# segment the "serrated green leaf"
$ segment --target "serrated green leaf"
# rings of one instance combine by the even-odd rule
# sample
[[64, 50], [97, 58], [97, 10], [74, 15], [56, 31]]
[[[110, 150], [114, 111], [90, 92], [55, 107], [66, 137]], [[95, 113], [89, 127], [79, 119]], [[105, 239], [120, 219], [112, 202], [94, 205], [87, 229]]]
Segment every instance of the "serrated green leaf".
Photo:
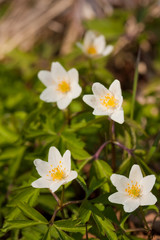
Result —
[[18, 202], [23, 202], [30, 203], [31, 206], [34, 203], [38, 197], [39, 193], [39, 191], [41, 190], [37, 189], [31, 187], [29, 187], [25, 189], [15, 196], [12, 200], [8, 205], [10, 207], [16, 207]]
[[45, 224], [40, 222], [28, 220], [12, 220], [10, 221], [6, 221], [4, 225], [2, 230], [6, 232], [12, 229], [19, 229], [32, 226], [41, 224]]
[[118, 239], [116, 233], [114, 231], [113, 225], [111, 223], [107, 218], [101, 218], [101, 217], [94, 214], [93, 213], [93, 217], [96, 223], [98, 228], [100, 229], [98, 230], [102, 233], [103, 237], [106, 233], [107, 238], [110, 240], [114, 240]]
[[36, 210], [28, 205], [28, 204], [23, 202], [23, 204], [21, 201], [20, 204], [19, 202], [17, 206], [24, 214], [24, 215], [36, 221], [39, 221], [44, 223], [48, 223], [47, 219]]
[[68, 219], [66, 220], [61, 220], [54, 222], [54, 226], [58, 229], [63, 230], [69, 232], [78, 232], [85, 233], [85, 229], [86, 230], [84, 225], [80, 224], [78, 220], [72, 220]]
[[80, 218], [82, 222], [83, 223], [84, 223], [88, 222], [91, 214], [91, 210], [88, 208], [88, 204], [89, 204], [87, 200], [85, 201], [84, 201], [80, 207], [79, 212]]
[[86, 193], [86, 195], [88, 191], [86, 183], [83, 178], [79, 175], [78, 176], [76, 179], [78, 183], [79, 183]]
[[72, 154], [73, 157], [78, 160], [85, 160], [91, 156], [84, 150], [85, 143], [83, 141], [76, 137], [76, 135], [74, 133], [68, 132], [67, 131], [65, 132], [61, 135], [62, 141], [63, 139], [65, 146], [66, 144], [66, 148], [70, 150]]

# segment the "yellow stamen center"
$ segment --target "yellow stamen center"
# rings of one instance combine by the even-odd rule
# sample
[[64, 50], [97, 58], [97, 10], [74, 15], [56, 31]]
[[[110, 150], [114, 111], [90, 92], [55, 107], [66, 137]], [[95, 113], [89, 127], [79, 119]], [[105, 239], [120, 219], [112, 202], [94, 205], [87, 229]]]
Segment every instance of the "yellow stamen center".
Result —
[[118, 104], [118, 100], [112, 95], [108, 93], [106, 96], [100, 98], [100, 100], [101, 104], [105, 106], [106, 107], [108, 108], [106, 109], [115, 108]]
[[137, 185], [137, 181], [136, 184], [133, 184], [133, 180], [131, 186], [129, 185], [131, 184], [128, 184], [128, 188], [125, 189], [125, 192], [128, 193], [129, 196], [133, 198], [138, 198], [140, 196], [141, 188], [140, 190], [140, 185]]
[[62, 80], [58, 85], [58, 86], [57, 90], [63, 93], [67, 93], [66, 92], [70, 91], [70, 85], [64, 80]]
[[96, 48], [92, 45], [88, 47], [87, 52], [89, 54], [93, 55], [97, 53], [97, 52]]
[[[61, 180], [65, 178], [65, 174], [64, 170], [66, 169], [62, 169], [62, 165], [58, 165], [56, 168], [52, 168], [49, 172], [50, 175], [53, 181], [57, 180]], [[49, 176], [48, 173], [47, 176]], [[61, 161], [60, 162], [61, 164]]]

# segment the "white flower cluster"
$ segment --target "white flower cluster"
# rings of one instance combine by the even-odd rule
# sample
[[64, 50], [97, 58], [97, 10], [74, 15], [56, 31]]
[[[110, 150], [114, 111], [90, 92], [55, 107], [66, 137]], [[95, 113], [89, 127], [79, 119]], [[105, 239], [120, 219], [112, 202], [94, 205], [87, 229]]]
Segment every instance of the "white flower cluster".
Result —
[[[151, 205], [156, 203], [157, 199], [151, 192], [156, 180], [155, 176], [151, 175], [143, 177], [140, 167], [137, 165], [133, 165], [128, 178], [118, 174], [112, 174], [111, 181], [118, 191], [109, 197], [109, 202], [123, 204], [125, 212], [132, 212], [140, 206]], [[70, 104], [72, 100], [80, 96], [82, 89], [79, 84], [79, 80], [78, 71], [73, 68], [67, 72], [58, 62], [52, 62], [51, 71], [40, 71], [37, 75], [46, 88], [40, 95], [40, 99], [46, 102], [56, 102], [59, 109], [65, 109]], [[36, 188], [49, 188], [53, 193], [61, 186], [75, 179], [78, 175], [76, 171], [71, 171], [71, 154], [69, 150], [66, 151], [62, 157], [57, 148], [51, 147], [49, 150], [48, 163], [39, 159], [34, 160], [34, 163], [38, 172], [41, 177], [32, 183], [32, 186]], [[102, 83], [95, 82], [92, 87], [93, 95], [83, 95], [83, 101], [93, 108], [93, 115], [107, 115], [114, 121], [120, 124], [124, 123], [124, 112], [122, 106], [123, 100], [120, 83], [118, 80], [114, 80], [108, 89], [101, 84]], [[90, 57], [104, 56], [109, 54], [114, 48], [110, 45], [106, 47], [104, 36], [96, 36], [94, 32], [88, 31], [84, 38], [84, 44], [79, 44], [80, 47], [85, 54]]]

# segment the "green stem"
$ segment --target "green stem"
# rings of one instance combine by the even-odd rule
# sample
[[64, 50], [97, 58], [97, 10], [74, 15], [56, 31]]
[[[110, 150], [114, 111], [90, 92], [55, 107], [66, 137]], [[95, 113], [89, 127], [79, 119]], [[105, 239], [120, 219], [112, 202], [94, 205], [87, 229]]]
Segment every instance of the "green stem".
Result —
[[131, 106], [131, 111], [130, 118], [133, 119], [134, 113], [135, 101], [137, 88], [138, 78], [138, 67], [140, 56], [140, 50], [139, 48], [136, 64], [134, 76], [133, 87], [133, 92]]
[[88, 58], [90, 71], [91, 79], [92, 82], [95, 82], [95, 72], [93, 62], [91, 58]]
[[61, 207], [61, 211], [63, 219], [65, 218], [64, 213], [63, 207], [64, 197], [64, 185], [62, 185], [62, 190], [61, 197], [61, 201], [60, 205]]
[[148, 225], [147, 221], [146, 221], [144, 212], [142, 207], [140, 205], [140, 209], [139, 207], [141, 215], [145, 226], [147, 231], [148, 239], [148, 240], [152, 240], [153, 236], [152, 236], [150, 227]]
[[86, 228], [86, 240], [88, 240], [88, 234], [87, 223], [85, 224]]
[[112, 142], [115, 141], [115, 136], [114, 125], [114, 121], [112, 120], [110, 120], [110, 135], [112, 150], [111, 149], [112, 155], [112, 165], [111, 163], [112, 167], [114, 173], [116, 170], [116, 159], [115, 148], [115, 144]]
[[57, 212], [61, 209], [57, 206], [59, 205], [57, 205], [52, 216], [51, 220], [50, 221], [50, 225], [53, 225]]

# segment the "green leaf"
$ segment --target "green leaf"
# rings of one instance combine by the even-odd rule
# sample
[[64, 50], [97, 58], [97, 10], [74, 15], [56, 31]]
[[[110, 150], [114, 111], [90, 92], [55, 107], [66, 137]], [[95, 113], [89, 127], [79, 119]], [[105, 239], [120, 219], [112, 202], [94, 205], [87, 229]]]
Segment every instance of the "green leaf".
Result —
[[160, 140], [160, 131], [157, 135], [155, 140], [149, 151], [147, 155], [146, 161], [149, 162], [149, 161], [152, 157], [156, 151], [157, 148]]
[[148, 207], [144, 210], [146, 211], [151, 210], [155, 210], [157, 214], [158, 213], [159, 215], [159, 208], [155, 205], [149, 205], [151, 206], [146, 206]]
[[7, 232], [8, 231], [12, 229], [19, 229], [32, 226], [41, 224], [45, 224], [40, 222], [28, 220], [12, 220], [10, 221], [6, 221], [3, 227], [3, 231]]
[[86, 230], [84, 225], [80, 224], [78, 220], [72, 220], [68, 219], [66, 220], [61, 220], [54, 222], [54, 226], [58, 229], [63, 230], [69, 232], [78, 232], [85, 233], [85, 229]]
[[36, 210], [28, 205], [28, 204], [20, 202], [17, 206], [18, 206], [18, 207], [24, 214], [26, 216], [32, 219], [33, 220], [41, 222], [45, 224], [46, 222], [46, 224], [48, 223], [47, 219]]
[[144, 135], [144, 136], [148, 137], [148, 135], [147, 134], [141, 126], [142, 125], [140, 125], [135, 121], [131, 119], [125, 117], [125, 124], [128, 124], [131, 128], [135, 128], [133, 129], [135, 130], [139, 133]]
[[106, 183], [106, 178], [102, 178], [97, 180], [95, 177], [93, 177], [90, 183], [89, 188], [87, 195], [87, 199], [91, 194], [91, 193], [95, 191], [97, 189], [103, 185], [104, 185], [105, 181]]
[[9, 171], [8, 173], [11, 178], [13, 178], [16, 174], [20, 166], [20, 164], [23, 158], [26, 148], [22, 146], [23, 147], [18, 147], [17, 150], [17, 154], [16, 158], [15, 158], [13, 163], [10, 164]]
[[1, 124], [3, 123], [0, 123], [0, 136], [1, 136], [0, 140], [0, 144], [13, 143], [17, 141], [18, 140], [18, 136], [17, 134], [6, 127]]
[[121, 13], [120, 13], [122, 18], [121, 19], [118, 17], [119, 11], [118, 11], [114, 13], [112, 17], [107, 17], [107, 19], [96, 19], [89, 21], [86, 22], [86, 23], [87, 28], [97, 31], [107, 37], [107, 39], [112, 38], [116, 38], [121, 35], [124, 31], [124, 25], [127, 14]]
[[16, 195], [8, 205], [10, 207], [16, 207], [18, 203], [19, 202], [23, 202], [30, 203], [30, 205], [34, 204], [38, 197], [39, 193], [39, 191], [41, 190], [37, 189], [31, 187], [29, 187], [23, 190], [23, 191], [21, 190], [19, 194]]
[[106, 233], [106, 237], [107, 236], [109, 240], [114, 240], [118, 239], [116, 233], [114, 231], [113, 225], [111, 223], [107, 218], [101, 218], [100, 216], [93, 214], [93, 217], [96, 223], [98, 228], [99, 228], [99, 230], [102, 234], [104, 237]]
[[87, 160], [85, 159], [90, 157], [90, 156], [84, 149], [85, 143], [81, 140], [78, 138], [77, 138], [75, 134], [70, 132], [71, 131], [67, 131], [62, 133], [61, 137], [65, 144], [67, 149], [69, 149], [71, 152], [73, 157], [78, 160]]
[[78, 176], [76, 179], [78, 183], [79, 183], [86, 193], [87, 195], [88, 191], [86, 183], [83, 178], [79, 175]]
[[[93, 162], [91, 170], [91, 176], [96, 176], [98, 180], [99, 179], [103, 179], [105, 178], [106, 180], [110, 178], [108, 177], [110, 177], [112, 173], [112, 169], [111, 168], [105, 161], [101, 160], [97, 160]], [[103, 190], [108, 192], [109, 190], [109, 185], [110, 184], [106, 183], [105, 184], [104, 183], [102, 187], [103, 189]]]
[[50, 228], [49, 228], [46, 233], [43, 237], [42, 240], [51, 240], [51, 237]]
[[82, 222], [83, 223], [84, 223], [88, 222], [91, 214], [91, 211], [88, 207], [89, 203], [86, 199], [86, 201], [84, 201], [80, 207], [79, 212], [80, 218]]
[[61, 240], [75, 240], [73, 238], [69, 236], [64, 232], [61, 230], [57, 228], [56, 227], [57, 234], [58, 232], [59, 238]]
[[130, 213], [125, 213], [122, 219], [121, 218], [120, 226], [124, 231], [124, 228], [125, 230], [124, 225], [126, 221], [130, 215]]

